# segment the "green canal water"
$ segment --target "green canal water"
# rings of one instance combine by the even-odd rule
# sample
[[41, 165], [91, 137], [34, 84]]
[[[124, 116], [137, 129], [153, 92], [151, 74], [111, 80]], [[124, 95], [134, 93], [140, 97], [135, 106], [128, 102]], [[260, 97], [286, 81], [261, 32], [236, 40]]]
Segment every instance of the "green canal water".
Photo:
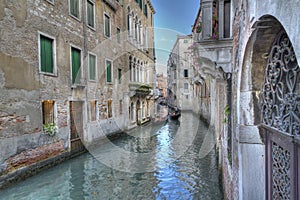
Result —
[[65, 162], [5, 189], [0, 191], [0, 199], [11, 200], [9, 199], [20, 200], [58, 199], [65, 200], [72, 199], [76, 200], [87, 199], [116, 200], [114, 199], [137, 200], [149, 200], [153, 199], [164, 200], [180, 200], [195, 199], [216, 200], [223, 199], [218, 176], [218, 172], [217, 159], [214, 150], [210, 151], [205, 157], [200, 156], [200, 149], [208, 129], [196, 116], [191, 113], [183, 113], [179, 121], [170, 121], [142, 127], [136, 129], [119, 138], [103, 144], [89, 152]]

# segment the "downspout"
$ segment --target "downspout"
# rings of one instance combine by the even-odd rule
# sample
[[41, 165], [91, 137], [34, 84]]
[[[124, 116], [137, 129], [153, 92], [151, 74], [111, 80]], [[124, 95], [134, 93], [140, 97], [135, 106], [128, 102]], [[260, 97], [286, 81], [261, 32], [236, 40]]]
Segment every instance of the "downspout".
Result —
[[82, 18], [83, 24], [83, 37], [84, 41], [83, 46], [83, 65], [82, 65], [84, 73], [85, 78], [84, 82], [85, 88], [85, 95], [86, 111], [86, 115], [85, 120], [86, 118], [85, 128], [84, 126], [85, 130], [84, 132], [87, 134], [84, 134], [83, 141], [82, 141], [85, 145], [85, 142], [87, 142], [88, 127], [87, 123], [89, 120], [89, 109], [88, 92], [88, 71], [86, 65], [87, 67], [87, 51], [86, 26], [85, 6], [85, 0], [82, 0], [81, 7]]

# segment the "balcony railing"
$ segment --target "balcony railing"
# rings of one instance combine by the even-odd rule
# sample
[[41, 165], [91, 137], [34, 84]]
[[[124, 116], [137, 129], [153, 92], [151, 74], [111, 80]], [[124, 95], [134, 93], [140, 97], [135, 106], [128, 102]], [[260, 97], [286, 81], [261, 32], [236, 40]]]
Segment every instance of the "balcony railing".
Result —
[[145, 96], [149, 95], [152, 91], [153, 87], [149, 84], [134, 82], [133, 83], [129, 83], [130, 96], [136, 96], [134, 95], [141, 96]]

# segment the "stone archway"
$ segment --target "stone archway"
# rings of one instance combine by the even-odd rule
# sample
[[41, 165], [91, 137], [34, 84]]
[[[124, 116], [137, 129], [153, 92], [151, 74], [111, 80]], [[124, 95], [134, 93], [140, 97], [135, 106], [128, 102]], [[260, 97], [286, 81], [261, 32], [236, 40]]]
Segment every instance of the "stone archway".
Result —
[[265, 73], [264, 84], [262, 90], [262, 125], [264, 129], [266, 137], [266, 146], [267, 192], [267, 199], [299, 199], [299, 176], [298, 178], [300, 164], [298, 160], [300, 153], [300, 93], [299, 89], [300, 85], [300, 68], [298, 64], [292, 44], [286, 32], [283, 30], [276, 36], [268, 57], [268, 61]]
[[240, 164], [240, 180], [242, 180], [243, 186], [243, 199], [265, 199], [266, 195], [266, 154], [265, 136], [264, 131], [261, 127], [262, 121], [261, 113], [262, 109], [261, 102], [261, 95], [265, 77], [264, 79], [265, 72], [268, 62], [268, 56], [277, 34], [284, 29], [277, 19], [269, 15], [261, 17], [253, 26], [254, 30], [248, 41], [245, 51], [240, 80], [239, 96], [238, 121], [239, 138], [240, 152], [239, 156]]

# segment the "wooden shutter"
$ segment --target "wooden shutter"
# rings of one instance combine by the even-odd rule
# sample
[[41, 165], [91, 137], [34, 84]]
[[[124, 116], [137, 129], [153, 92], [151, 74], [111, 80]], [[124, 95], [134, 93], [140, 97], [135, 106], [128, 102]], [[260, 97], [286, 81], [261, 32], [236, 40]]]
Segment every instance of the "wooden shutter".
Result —
[[44, 72], [53, 73], [53, 48], [52, 46], [53, 40], [41, 35], [40, 38], [40, 55], [41, 71]]
[[112, 82], [111, 66], [111, 62], [109, 61], [106, 62], [107, 68], [107, 82]]
[[91, 55], [89, 55], [89, 66], [90, 80], [95, 80], [95, 56]]
[[89, 0], [87, 3], [87, 10], [88, 24], [89, 26], [94, 27], [94, 6]]
[[72, 49], [72, 82], [74, 85], [75, 81], [78, 83], [80, 79], [80, 70], [79, 72], [81, 63], [80, 56], [80, 50], [73, 48]]

